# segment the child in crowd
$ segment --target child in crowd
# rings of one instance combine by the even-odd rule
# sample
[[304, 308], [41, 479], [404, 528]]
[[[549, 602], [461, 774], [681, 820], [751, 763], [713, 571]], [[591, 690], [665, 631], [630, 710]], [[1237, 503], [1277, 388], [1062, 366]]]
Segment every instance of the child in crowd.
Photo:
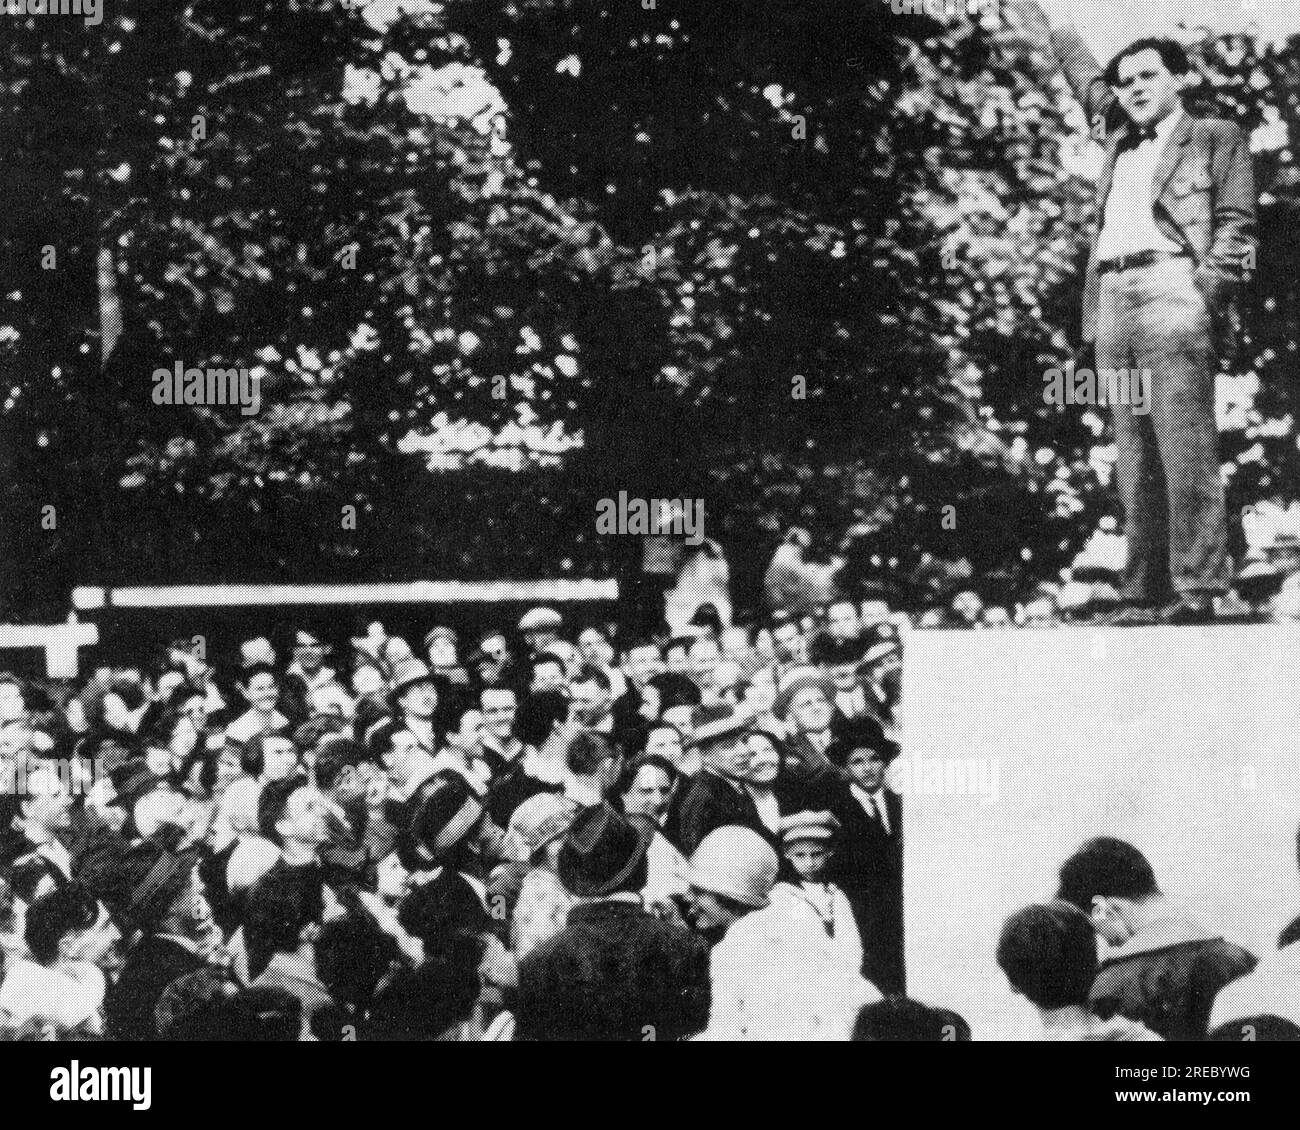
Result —
[[863, 956], [860, 935], [847, 897], [838, 886], [825, 880], [825, 872], [834, 853], [833, 842], [840, 824], [831, 813], [804, 811], [781, 818], [780, 832], [787, 877], [772, 888], [772, 901], [786, 907], [793, 916], [813, 920], [824, 932], [830, 946], [856, 972], [862, 964]]

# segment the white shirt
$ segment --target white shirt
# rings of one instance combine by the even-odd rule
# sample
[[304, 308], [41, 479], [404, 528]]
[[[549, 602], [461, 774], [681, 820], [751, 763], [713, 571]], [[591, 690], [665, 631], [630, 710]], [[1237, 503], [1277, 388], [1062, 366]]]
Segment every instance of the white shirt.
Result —
[[[34, 1018], [64, 1029], [74, 1028], [99, 1015], [106, 988], [105, 976], [95, 965], [83, 962], [73, 963], [77, 976], [47, 968], [31, 961], [19, 960], [10, 966], [0, 987], [0, 1012], [6, 1013], [12, 1026], [20, 1027]], [[98, 1031], [97, 1021], [91, 1030]]]
[[856, 784], [851, 784], [850, 789], [852, 794], [867, 813], [874, 818], [879, 820], [887, 835], [892, 833], [883, 791], [878, 789], [873, 793], [868, 793]]
[[1179, 106], [1155, 127], [1155, 136], [1117, 154], [1115, 161], [1110, 192], [1104, 206], [1104, 218], [1097, 245], [1097, 257], [1101, 262], [1142, 251], [1180, 252], [1182, 248], [1167, 238], [1156, 225], [1153, 212], [1153, 183], [1156, 170], [1171, 134], [1186, 112]]

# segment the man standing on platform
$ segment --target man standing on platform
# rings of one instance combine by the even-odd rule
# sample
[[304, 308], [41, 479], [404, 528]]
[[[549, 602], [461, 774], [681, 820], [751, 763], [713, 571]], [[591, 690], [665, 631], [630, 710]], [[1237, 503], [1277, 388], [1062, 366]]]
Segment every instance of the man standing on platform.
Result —
[[1117, 451], [1116, 477], [1126, 518], [1128, 558], [1121, 595], [1125, 607], [1109, 619], [1115, 624], [1204, 623], [1215, 619], [1214, 599], [1226, 592], [1230, 568], [1215, 411], [1216, 353], [1231, 346], [1234, 296], [1255, 248], [1255, 197], [1248, 141], [1234, 123], [1218, 118], [1194, 118], [1184, 110], [1180, 97], [1189, 67], [1183, 48], [1168, 39], [1140, 39], [1120, 51], [1104, 71], [1072, 25], [1053, 30], [1035, 0], [1010, 0], [1019, 22], [1035, 45], [1054, 53], [1106, 154], [1097, 192], [1098, 225], [1091, 244], [1083, 301], [1083, 339], [1095, 345], [1097, 371], [1151, 373], [1145, 403], [1126, 403], [1122, 394], [1112, 404]]

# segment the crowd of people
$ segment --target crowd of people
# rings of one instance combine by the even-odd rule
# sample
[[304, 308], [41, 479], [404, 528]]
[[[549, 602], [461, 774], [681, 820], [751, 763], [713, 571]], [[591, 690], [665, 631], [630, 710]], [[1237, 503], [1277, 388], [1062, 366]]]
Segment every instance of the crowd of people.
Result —
[[[7, 1039], [208, 1040], [767, 1040], [969, 1040], [961, 1015], [906, 995], [902, 798], [889, 786], [907, 621], [878, 602], [837, 601], [810, 618], [777, 614], [757, 628], [728, 627], [706, 606], [683, 635], [626, 639], [608, 625], [576, 626], [552, 608], [533, 608], [513, 627], [462, 641], [450, 627], [434, 626], [416, 648], [375, 622], [346, 643], [298, 626], [283, 639], [250, 638], [219, 668], [190, 637], [73, 685], [43, 685], [0, 673], [0, 1028]], [[1253, 1038], [1300, 1035], [1300, 929], [1289, 927], [1277, 956], [1259, 961], [1170, 907], [1138, 849], [1116, 840], [1093, 840], [1062, 866], [1059, 898], [1009, 919], [995, 955], [1011, 987], [1041, 1011], [1046, 1036], [1071, 1039], [1193, 1039], [1250, 1024]]]

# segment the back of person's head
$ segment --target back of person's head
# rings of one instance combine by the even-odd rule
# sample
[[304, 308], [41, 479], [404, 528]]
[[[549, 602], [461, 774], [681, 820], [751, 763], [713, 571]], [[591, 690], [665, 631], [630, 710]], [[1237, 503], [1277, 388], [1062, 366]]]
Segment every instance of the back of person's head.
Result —
[[1151, 865], [1138, 849], [1125, 841], [1109, 837], [1098, 837], [1085, 842], [1061, 867], [1058, 898], [1072, 903], [1086, 913], [1090, 911], [1093, 897], [1122, 898], [1136, 903], [1160, 894]]
[[864, 1006], [859, 1012], [851, 1040], [858, 1042], [969, 1042], [971, 1038], [970, 1026], [960, 1015], [950, 1010], [929, 1006], [907, 997], [895, 996]]
[[324, 791], [333, 788], [345, 770], [350, 767], [354, 768], [369, 760], [368, 753], [359, 743], [342, 736], [329, 736], [320, 744], [315, 761], [314, 770], [318, 787]]
[[371, 1011], [365, 1038], [372, 1040], [391, 1041], [436, 1040], [451, 1028], [469, 1018], [480, 993], [478, 962], [482, 959], [466, 950], [459, 965], [444, 963], [426, 964], [398, 975], [381, 991]]
[[578, 731], [569, 742], [566, 752], [566, 761], [568, 769], [574, 774], [580, 776], [592, 776], [604, 761], [613, 756], [615, 752], [609, 741], [601, 735], [590, 731]]
[[1028, 906], [1012, 915], [1003, 926], [997, 949], [997, 960], [1013, 989], [1039, 1008], [1053, 1010], [1072, 1005], [1086, 1006], [1098, 966], [1095, 935], [1090, 919], [1076, 906], [1062, 899], [1047, 904]]
[[395, 940], [381, 930], [369, 915], [357, 912], [324, 923], [315, 944], [316, 973], [336, 1001], [359, 1008], [368, 1006], [378, 984], [399, 952]]
[[57, 957], [62, 939], [69, 934], [90, 929], [98, 921], [99, 913], [97, 901], [76, 883], [60, 887], [36, 899], [27, 909], [24, 939], [32, 956], [38, 963], [48, 965]]
[[298, 789], [308, 787], [309, 782], [304, 776], [292, 775], [286, 778], [269, 781], [262, 788], [258, 798], [257, 813], [258, 829], [263, 838], [279, 846], [284, 843], [276, 825], [284, 818], [290, 798]]

